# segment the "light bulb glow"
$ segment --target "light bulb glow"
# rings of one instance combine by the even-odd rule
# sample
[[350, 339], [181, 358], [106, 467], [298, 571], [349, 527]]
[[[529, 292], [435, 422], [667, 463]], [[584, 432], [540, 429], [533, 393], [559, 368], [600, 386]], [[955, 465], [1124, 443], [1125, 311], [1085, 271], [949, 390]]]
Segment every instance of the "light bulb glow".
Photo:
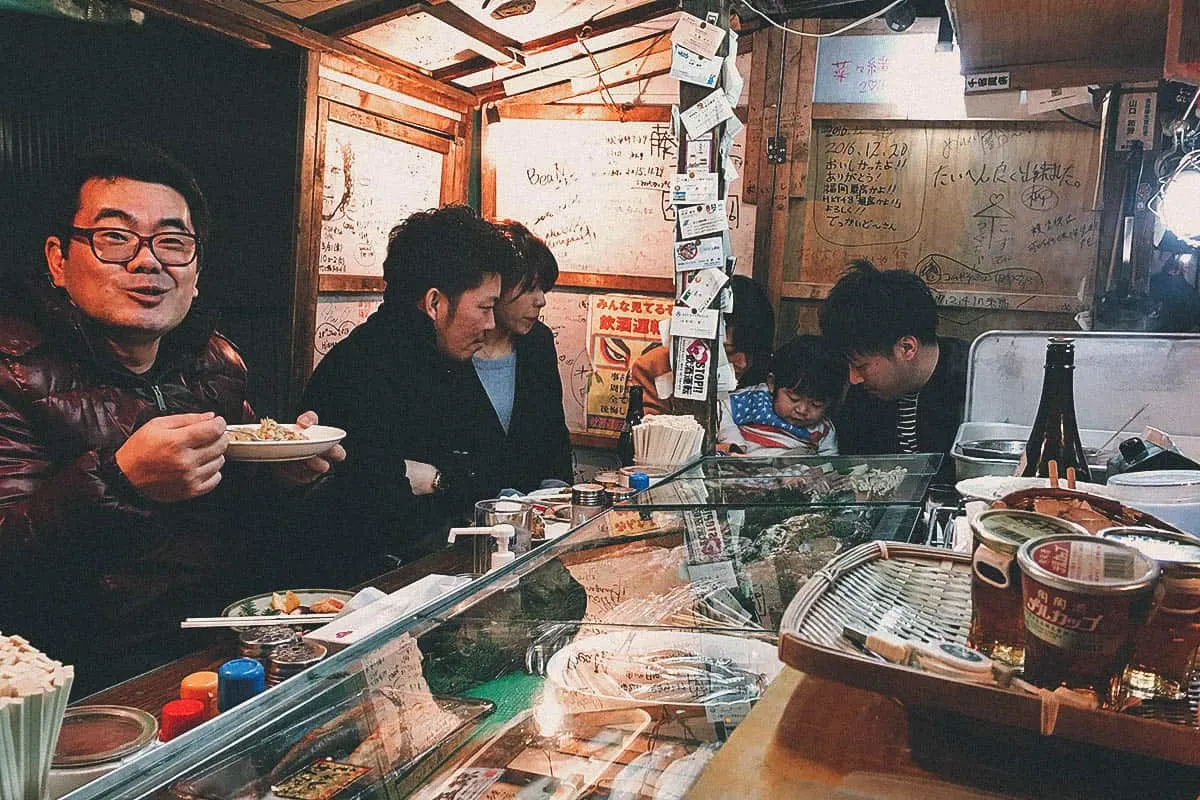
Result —
[[1160, 215], [1167, 228], [1179, 238], [1186, 241], [1200, 241], [1200, 171], [1193, 169], [1186, 169], [1173, 176], [1163, 191], [1160, 207]]

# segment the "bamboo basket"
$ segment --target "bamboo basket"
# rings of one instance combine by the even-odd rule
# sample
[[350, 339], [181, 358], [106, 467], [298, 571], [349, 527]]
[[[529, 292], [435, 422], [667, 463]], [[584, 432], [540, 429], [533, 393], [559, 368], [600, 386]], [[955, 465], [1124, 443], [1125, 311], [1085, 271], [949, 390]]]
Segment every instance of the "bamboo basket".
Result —
[[949, 641], [965, 645], [970, 624], [971, 555], [925, 546], [876, 541], [862, 544], [836, 557], [808, 581], [792, 601], [781, 620], [780, 660], [808, 674], [891, 696], [911, 706], [948, 711], [969, 717], [1192, 766], [1200, 766], [1200, 731], [1197, 727], [1197, 706], [1200, 701], [1200, 682], [1194, 674], [1187, 700], [1146, 702], [1127, 712], [1083, 709], [1055, 703], [1053, 697], [958, 680], [887, 662], [861, 652], [841, 635], [846, 625], [869, 631], [884, 629], [908, 639], [926, 642]]

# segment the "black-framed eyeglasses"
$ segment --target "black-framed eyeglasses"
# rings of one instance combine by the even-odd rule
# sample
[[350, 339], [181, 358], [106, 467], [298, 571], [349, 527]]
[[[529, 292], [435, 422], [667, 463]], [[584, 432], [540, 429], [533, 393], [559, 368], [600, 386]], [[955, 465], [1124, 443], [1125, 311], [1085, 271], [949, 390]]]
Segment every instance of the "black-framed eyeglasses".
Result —
[[128, 229], [106, 227], [86, 228], [71, 226], [72, 235], [88, 241], [93, 252], [97, 259], [106, 263], [127, 264], [135, 258], [143, 246], [148, 246], [151, 252], [162, 265], [180, 267], [192, 264], [197, 258], [199, 247], [197, 236], [186, 232], [169, 231], [144, 236]]

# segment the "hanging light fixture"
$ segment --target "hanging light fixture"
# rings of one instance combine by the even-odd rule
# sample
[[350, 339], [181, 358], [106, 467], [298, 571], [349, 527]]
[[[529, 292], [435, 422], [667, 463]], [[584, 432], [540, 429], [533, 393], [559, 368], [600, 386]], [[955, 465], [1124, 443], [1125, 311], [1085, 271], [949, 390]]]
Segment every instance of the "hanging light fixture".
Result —
[[[1200, 126], [1190, 126], [1191, 113], [1195, 106], [1200, 92], [1199, 88], [1181, 118], [1171, 126], [1169, 131], [1174, 143], [1172, 150], [1160, 157], [1156, 165], [1161, 178], [1160, 189], [1150, 203], [1151, 208], [1161, 221], [1164, 227], [1184, 243], [1193, 247], [1200, 247]], [[1178, 161], [1172, 166], [1172, 161], [1177, 157]]]
[[1156, 209], [1165, 226], [1181, 240], [1192, 246], [1200, 246], [1200, 150], [1195, 150], [1184, 157], [1175, 171], [1167, 180], [1163, 187], [1157, 209]]

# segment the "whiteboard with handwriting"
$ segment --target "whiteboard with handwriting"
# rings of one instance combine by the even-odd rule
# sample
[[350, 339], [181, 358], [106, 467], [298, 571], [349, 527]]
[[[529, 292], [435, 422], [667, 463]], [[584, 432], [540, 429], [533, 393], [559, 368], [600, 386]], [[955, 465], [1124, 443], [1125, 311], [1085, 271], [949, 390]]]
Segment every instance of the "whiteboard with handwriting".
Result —
[[557, 289], [546, 295], [547, 304], [541, 311], [541, 319], [554, 333], [559, 372], [563, 390], [563, 403], [567, 426], [570, 431], [581, 433], [586, 430], [586, 400], [589, 381], [592, 373], [588, 350], [587, 326], [589, 293]]
[[382, 295], [373, 293], [367, 294], [336, 294], [320, 293], [317, 299], [313, 359], [313, 369], [333, 346], [345, 338], [356, 327], [367, 319], [382, 304]]
[[[676, 172], [677, 142], [669, 123], [516, 119], [487, 126], [487, 149], [495, 168], [495, 215], [523, 222], [546, 241], [563, 271], [671, 278], [674, 274], [672, 253], [675, 231], [674, 210], [669, 203], [670, 178]], [[729, 186], [727, 206], [731, 237], [740, 272], [749, 268], [753, 260], [755, 209], [740, 206], [740, 178]], [[742, 170], [744, 130], [734, 142], [730, 156], [737, 170]]]
[[1073, 313], [1089, 303], [1099, 241], [1098, 214], [1092, 206], [1097, 177], [1098, 133], [1073, 123], [849, 123], [815, 122], [812, 146], [814, 190], [803, 241], [802, 280], [815, 285], [834, 284], [849, 259], [868, 258], [882, 268], [901, 267], [915, 271], [933, 289], [940, 305], [988, 310], [1037, 310]]
[[381, 275], [390, 229], [414, 211], [439, 207], [443, 161], [441, 153], [380, 134], [361, 129], [330, 119], [326, 127], [319, 271], [326, 274]]

